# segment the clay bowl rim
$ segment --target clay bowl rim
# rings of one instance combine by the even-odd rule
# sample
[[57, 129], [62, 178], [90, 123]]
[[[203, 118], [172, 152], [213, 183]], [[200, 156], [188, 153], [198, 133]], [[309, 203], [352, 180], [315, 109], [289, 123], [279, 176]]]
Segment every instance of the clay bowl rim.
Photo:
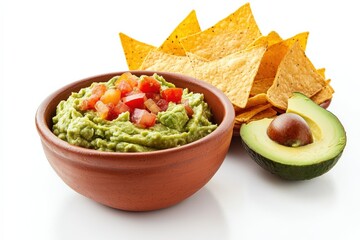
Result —
[[[152, 168], [171, 164], [171, 158], [167, 158], [159, 157], [164, 155], [168, 156], [175, 153], [182, 151], [186, 152], [205, 144], [205, 145], [212, 141], [216, 141], [217, 137], [226, 133], [229, 129], [233, 130], [235, 114], [233, 107], [230, 101], [223, 92], [210, 84], [204, 81], [180, 74], [167, 72], [153, 71], [128, 70], [99, 74], [81, 79], [68, 84], [60, 88], [49, 95], [43, 100], [36, 111], [35, 122], [37, 130], [43, 144], [46, 144], [53, 152], [56, 146], [56, 152], [60, 150], [63, 155], [74, 155], [84, 156], [70, 160], [74, 162], [98, 168], [107, 168], [112, 169], [116, 168], [127, 169]], [[68, 92], [68, 89], [77, 89], [76, 92], [81, 88], [84, 82], [95, 82], [102, 78], [109, 80], [113, 76], [119, 75], [124, 72], [130, 72], [136, 75], [150, 75], [156, 73], [172, 83], [172, 78], [188, 81], [189, 90], [192, 91], [190, 85], [197, 85], [207, 90], [216, 96], [224, 109], [224, 115], [215, 130], [206, 136], [193, 142], [177, 147], [167, 149], [163, 149], [150, 152], [111, 152], [101, 151], [93, 149], [89, 149], [73, 145], [55, 136], [51, 130], [51, 123], [48, 124], [47, 119], [51, 120], [56, 108], [57, 104], [63, 99], [58, 96], [66, 93], [68, 98], [72, 91]], [[49, 104], [52, 102], [59, 97], [51, 112]], [[212, 111], [218, 106], [210, 106]], [[52, 115], [51, 117], [44, 115], [48, 112]], [[139, 161], [145, 162], [139, 165]], [[151, 162], [146, 160], [151, 158]], [[173, 163], [179, 163], [178, 160]]]

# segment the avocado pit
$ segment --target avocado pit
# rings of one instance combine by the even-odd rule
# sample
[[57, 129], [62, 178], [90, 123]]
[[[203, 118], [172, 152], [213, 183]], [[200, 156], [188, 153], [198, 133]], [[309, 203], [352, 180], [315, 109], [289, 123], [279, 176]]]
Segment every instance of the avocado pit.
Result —
[[267, 134], [270, 139], [282, 145], [292, 147], [296, 147], [303, 146], [309, 144], [313, 142], [312, 134], [309, 126], [305, 120], [299, 115], [294, 113], [283, 113], [272, 120], [267, 129]]

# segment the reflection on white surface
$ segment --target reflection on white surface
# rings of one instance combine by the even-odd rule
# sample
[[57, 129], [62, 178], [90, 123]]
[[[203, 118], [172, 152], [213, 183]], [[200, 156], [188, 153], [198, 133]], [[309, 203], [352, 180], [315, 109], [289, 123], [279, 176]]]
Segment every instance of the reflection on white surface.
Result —
[[188, 199], [175, 206], [162, 210], [146, 212], [129, 212], [113, 209], [99, 204], [76, 194], [71, 195], [63, 204], [59, 209], [58, 216], [54, 221], [55, 237], [60, 240], [67, 239], [105, 239], [109, 240], [114, 239], [144, 239], [144, 235], [148, 239], [166, 240], [171, 239], [227, 239], [228, 231], [222, 211], [217, 201], [206, 187]]

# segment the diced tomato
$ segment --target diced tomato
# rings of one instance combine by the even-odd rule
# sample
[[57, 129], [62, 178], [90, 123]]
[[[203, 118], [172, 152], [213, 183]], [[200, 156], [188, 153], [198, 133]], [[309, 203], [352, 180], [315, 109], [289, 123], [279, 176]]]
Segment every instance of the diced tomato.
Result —
[[131, 116], [131, 119], [132, 123], [139, 127], [144, 128], [146, 128], [154, 126], [156, 121], [156, 115], [147, 111], [143, 109], [141, 109], [135, 108]]
[[121, 81], [116, 85], [117, 89], [119, 89], [121, 91], [121, 95], [124, 96], [131, 92], [133, 89], [133, 88], [130, 83], [129, 83], [126, 81]]
[[168, 101], [167, 101], [164, 99], [159, 99], [156, 103], [157, 105], [160, 109], [160, 111], [166, 111], [168, 107]]
[[136, 94], [128, 95], [122, 98], [122, 100], [126, 105], [132, 109], [139, 108], [144, 108], [144, 104], [145, 98], [146, 98], [145, 93], [134, 93]]
[[80, 109], [84, 111], [86, 110], [95, 109], [95, 105], [97, 101], [101, 98], [102, 95], [106, 92], [107, 88], [105, 85], [101, 84], [98, 84], [94, 86], [91, 93], [91, 96], [86, 99], [83, 100], [80, 106]]
[[119, 114], [116, 113], [114, 109], [115, 107], [115, 105], [111, 103], [105, 105], [107, 106], [109, 110], [107, 116], [106, 115], [106, 120], [110, 120], [109, 121], [113, 120], [117, 118]]
[[150, 98], [154, 100], [156, 102], [161, 99], [160, 93], [146, 93], [146, 97], [149, 99]]
[[184, 106], [184, 107], [188, 116], [191, 117], [194, 113], [194, 112], [190, 105], [189, 106], [189, 102], [190, 101], [186, 100], [183, 102]]
[[115, 105], [120, 101], [121, 97], [121, 91], [117, 89], [109, 89], [101, 96], [100, 100], [105, 104], [107, 104], [111, 103]]
[[99, 99], [98, 98], [90, 97], [88, 98], [83, 100], [80, 105], [80, 110], [84, 111], [92, 109], [94, 109], [96, 103]]
[[99, 98], [104, 94], [107, 89], [107, 87], [103, 84], [98, 84], [94, 86], [92, 90], [92, 95], [95, 96], [99, 97]]
[[121, 95], [124, 96], [133, 91], [133, 90], [138, 84], [138, 77], [134, 75], [129, 72], [125, 72], [116, 80], [115, 84], [116, 88], [120, 90], [121, 91]]
[[181, 88], [167, 88], [161, 92], [161, 97], [167, 101], [170, 102], [179, 103], [181, 102], [182, 94], [183, 89]]
[[138, 84], [138, 77], [134, 75], [129, 72], [126, 72], [124, 73], [119, 77], [115, 83], [115, 85], [118, 85], [121, 81], [125, 81], [130, 84], [130, 85], [132, 88], [137, 86]]
[[139, 90], [145, 93], [158, 93], [160, 92], [161, 84], [156, 79], [152, 77], [146, 76], [138, 82], [138, 86]]
[[109, 107], [101, 101], [97, 101], [95, 105], [95, 108], [100, 118], [101, 117], [103, 119], [107, 119], [109, 111]]
[[152, 113], [156, 114], [162, 110], [157, 105], [153, 99], [150, 98], [148, 99], [144, 102], [144, 104], [148, 110]]
[[118, 115], [125, 112], [129, 111], [130, 113], [130, 108], [124, 103], [121, 101], [120, 100], [116, 106], [115, 104], [113, 111]]

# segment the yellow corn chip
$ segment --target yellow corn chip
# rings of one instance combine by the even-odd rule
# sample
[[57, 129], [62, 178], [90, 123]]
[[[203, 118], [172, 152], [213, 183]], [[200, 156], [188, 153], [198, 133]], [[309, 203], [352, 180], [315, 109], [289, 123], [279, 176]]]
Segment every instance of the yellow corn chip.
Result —
[[328, 80], [327, 79], [326, 84], [322, 89], [322, 90], [317, 93], [313, 96], [311, 98], [315, 103], [320, 104], [325, 102], [326, 101], [331, 99], [334, 92], [334, 90], [330, 85], [330, 80]]
[[288, 51], [288, 49], [292, 47], [296, 41], [298, 42], [301, 48], [305, 51], [308, 37], [308, 32], [304, 32], [282, 41], [269, 46], [262, 60], [260, 65], [259, 70], [255, 78], [257, 82], [257, 79], [274, 78], [276, 74], [278, 66], [285, 55]]
[[188, 53], [196, 78], [206, 81], [224, 92], [233, 104], [241, 108], [246, 106], [252, 85], [262, 57], [266, 49], [265, 45], [260, 45], [253, 48], [242, 50], [244, 51], [237, 52], [216, 60], [208, 61], [194, 54]]
[[250, 96], [255, 96], [262, 93], [266, 93], [267, 91], [271, 86], [273, 84], [274, 78], [265, 78], [263, 79], [255, 79], [253, 83], [253, 85], [251, 89]]
[[190, 52], [209, 60], [214, 60], [244, 49], [256, 39], [260, 37], [261, 33], [254, 19], [249, 2], [241, 7], [236, 11], [227, 17], [223, 19], [210, 28], [198, 33], [186, 37], [180, 40], [181, 43], [187, 52]]
[[274, 109], [270, 107], [271, 108], [268, 108], [258, 113], [252, 117], [250, 118], [248, 122], [256, 120], [259, 120], [265, 118], [271, 118], [277, 115], [277, 113]]
[[282, 39], [278, 33], [274, 31], [271, 31], [268, 35], [264, 36], [261, 36], [258, 38], [252, 43], [247, 47], [253, 47], [260, 44], [267, 43], [268, 47], [282, 41]]
[[293, 46], [287, 53], [284, 57], [279, 66], [272, 86], [268, 89], [267, 94], [269, 102], [273, 104], [276, 107], [282, 109], [287, 109], [287, 103], [288, 99], [292, 94], [294, 92], [300, 92], [309, 97], [311, 97], [321, 90], [326, 83], [324, 79], [317, 71], [311, 62], [306, 56], [304, 51], [297, 41]]
[[194, 74], [190, 60], [188, 56], [180, 56], [168, 54], [160, 51], [154, 50], [155, 51], [150, 51], [146, 58], [139, 69], [141, 70], [164, 71], [169, 72], [180, 73], [191, 76], [194, 76]]
[[245, 109], [248, 108], [258, 105], [266, 104], [268, 102], [267, 97], [268, 96], [264, 93], [259, 93], [261, 94], [258, 94], [249, 98]]
[[180, 39], [192, 34], [194, 34], [201, 31], [196, 14], [194, 10], [189, 13], [189, 14], [174, 30], [170, 35], [163, 43], [159, 48], [159, 50], [165, 53], [182, 56], [186, 56], [186, 52], [185, 51], [180, 43]]
[[261, 38], [257, 41], [268, 41], [270, 45], [265, 53], [260, 65], [259, 70], [255, 78], [253, 86], [251, 90], [251, 95], [255, 95], [261, 93], [266, 93], [269, 88], [272, 84], [276, 74], [278, 66], [286, 53], [287, 53], [288, 49], [292, 47], [295, 42], [299, 42], [301, 47], [305, 52], [308, 35], [308, 32], [304, 32], [296, 35], [283, 41], [279, 40], [279, 34], [272, 32], [261, 40]]
[[120, 40], [122, 45], [125, 56], [129, 70], [138, 70], [141, 65], [143, 61], [149, 52], [155, 48], [154, 46], [141, 42], [128, 36], [123, 33], [119, 33]]
[[238, 123], [245, 123], [249, 121], [252, 117], [268, 108], [272, 107], [271, 106], [271, 104], [267, 103], [269, 104], [266, 104], [254, 106], [250, 108], [246, 111], [237, 115], [236, 114], [235, 121]]
[[324, 79], [325, 77], [325, 68], [319, 68], [321, 69], [317, 69], [317, 71]]
[[265, 93], [262, 93], [255, 96], [253, 96], [249, 98], [245, 108], [240, 108], [234, 105], [234, 109], [237, 116], [238, 115], [249, 110], [249, 108], [260, 105], [264, 105], [264, 104], [268, 103], [267, 96]]

